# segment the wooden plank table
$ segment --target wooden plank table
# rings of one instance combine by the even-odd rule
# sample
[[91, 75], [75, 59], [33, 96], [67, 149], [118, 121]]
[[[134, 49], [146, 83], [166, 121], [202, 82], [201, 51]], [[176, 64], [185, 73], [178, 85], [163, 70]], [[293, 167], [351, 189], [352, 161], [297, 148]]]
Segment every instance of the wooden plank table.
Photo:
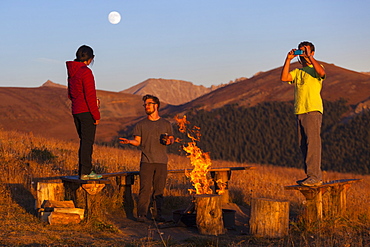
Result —
[[362, 181], [362, 179], [343, 179], [341, 180], [336, 180], [324, 183], [320, 186], [310, 187], [306, 186], [296, 185], [284, 186], [285, 190], [296, 190], [301, 192], [304, 196], [306, 200], [306, 205], [304, 219], [308, 222], [315, 222], [323, 219], [323, 216], [335, 217], [339, 216], [343, 216], [346, 210], [346, 204], [347, 192], [353, 183], [356, 183]]
[[[140, 171], [123, 171], [125, 172], [106, 173], [102, 174], [102, 179], [81, 180], [78, 176], [68, 176], [52, 177], [53, 180], [57, 179], [62, 181], [64, 185], [66, 198], [74, 201], [77, 206], [87, 209], [86, 212], [91, 215], [91, 205], [95, 199], [95, 195], [102, 191], [106, 184], [110, 184], [112, 182], [109, 178], [114, 178], [116, 183], [119, 187], [119, 192], [123, 199], [123, 204], [127, 217], [133, 216], [134, 202], [132, 192], [132, 185], [134, 185], [136, 178], [140, 175]], [[215, 190], [218, 190], [216, 181], [220, 179], [226, 184], [225, 192], [222, 196], [222, 202], [229, 203], [229, 196], [228, 183], [231, 178], [232, 171], [252, 170], [256, 168], [252, 166], [244, 166], [242, 167], [230, 167], [212, 168], [209, 170], [211, 177], [215, 183]], [[168, 173], [182, 173], [191, 172], [193, 169], [178, 169], [174, 170], [168, 170]], [[82, 195], [78, 188], [83, 188], [87, 195]], [[49, 180], [52, 180], [48, 178], [39, 178], [34, 181]], [[82, 204], [81, 201], [85, 201]]]
[[[221, 179], [226, 186], [225, 191], [222, 195], [222, 202], [227, 203], [229, 202], [229, 197], [228, 182], [230, 181], [232, 172], [235, 171], [251, 170], [256, 169], [256, 167], [250, 166], [243, 166], [241, 167], [229, 167], [211, 168], [209, 171], [215, 185], [215, 190], [221, 189], [217, 185], [217, 180]], [[125, 186], [125, 190], [126, 194], [130, 197], [131, 191], [131, 187], [134, 183], [135, 177], [139, 175], [139, 171], [129, 171], [125, 172], [121, 172], [101, 174], [104, 178], [112, 177], [116, 177], [119, 182], [117, 183]], [[192, 171], [192, 169], [177, 169], [175, 170], [168, 170], [168, 173], [182, 173], [186, 174]], [[123, 179], [119, 177], [125, 177]], [[130, 198], [125, 198], [128, 199]]]

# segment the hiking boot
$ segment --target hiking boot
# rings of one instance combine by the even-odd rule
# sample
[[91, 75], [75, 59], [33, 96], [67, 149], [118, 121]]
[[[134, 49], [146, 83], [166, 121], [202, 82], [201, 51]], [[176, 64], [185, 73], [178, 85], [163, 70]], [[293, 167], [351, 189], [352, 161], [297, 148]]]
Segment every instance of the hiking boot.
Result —
[[322, 185], [322, 181], [320, 180], [315, 179], [311, 177], [305, 179], [302, 181], [298, 181], [301, 182], [297, 184], [304, 186], [313, 187]]
[[86, 175], [81, 175], [80, 179], [83, 180], [88, 180], [101, 179], [102, 177], [102, 175], [96, 174], [96, 173], [92, 171], [90, 174]]
[[88, 175], [90, 179], [101, 179], [102, 177], [102, 175], [98, 174], [97, 174], [93, 171]]
[[89, 180], [90, 178], [89, 179], [88, 175], [81, 175], [80, 178], [82, 180]]

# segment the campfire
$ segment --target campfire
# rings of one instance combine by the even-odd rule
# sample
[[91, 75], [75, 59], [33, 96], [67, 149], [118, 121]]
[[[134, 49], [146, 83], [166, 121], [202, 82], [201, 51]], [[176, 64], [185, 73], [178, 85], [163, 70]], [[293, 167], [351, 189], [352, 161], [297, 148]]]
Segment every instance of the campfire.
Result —
[[[182, 146], [182, 148], [187, 154], [193, 167], [192, 171], [189, 172], [185, 169], [185, 174], [190, 180], [193, 186], [189, 191], [193, 196], [192, 204], [182, 213], [181, 217], [192, 218], [196, 212], [196, 224], [201, 234], [214, 235], [224, 234], [225, 230], [223, 226], [221, 203], [220, 196], [224, 191], [226, 187], [226, 182], [220, 179], [216, 181], [217, 185], [215, 190], [216, 195], [211, 187], [215, 185], [209, 173], [212, 163], [209, 153], [203, 152], [197, 145], [201, 137], [200, 128], [196, 126], [189, 128], [190, 123], [184, 115], [182, 119], [176, 116], [175, 119], [179, 127], [179, 132], [186, 134], [190, 141]], [[182, 142], [182, 140], [177, 139], [177, 142]]]
[[[181, 147], [187, 153], [187, 157], [189, 158], [193, 168], [192, 172], [185, 171], [186, 176], [191, 180], [194, 189], [189, 189], [189, 193], [198, 195], [203, 194], [214, 194], [212, 187], [214, 184], [213, 180], [208, 175], [212, 164], [209, 153], [204, 152], [197, 146], [197, 142], [199, 142], [201, 136], [199, 127], [195, 126], [188, 128], [189, 122], [184, 114], [183, 118], [175, 117], [175, 119], [179, 127], [179, 131], [186, 134], [191, 141]], [[226, 180], [225, 182], [220, 179], [216, 181], [218, 190], [215, 192], [220, 195], [223, 193], [226, 187]], [[181, 142], [183, 140], [177, 139], [177, 142]]]

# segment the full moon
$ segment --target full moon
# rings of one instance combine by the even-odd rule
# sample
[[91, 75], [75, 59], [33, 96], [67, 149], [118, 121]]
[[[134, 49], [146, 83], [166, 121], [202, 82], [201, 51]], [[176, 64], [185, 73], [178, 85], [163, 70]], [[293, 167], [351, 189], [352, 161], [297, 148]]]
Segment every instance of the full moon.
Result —
[[121, 15], [117, 12], [115, 11], [113, 11], [109, 13], [108, 18], [109, 22], [112, 24], [117, 24], [119, 23], [121, 19]]

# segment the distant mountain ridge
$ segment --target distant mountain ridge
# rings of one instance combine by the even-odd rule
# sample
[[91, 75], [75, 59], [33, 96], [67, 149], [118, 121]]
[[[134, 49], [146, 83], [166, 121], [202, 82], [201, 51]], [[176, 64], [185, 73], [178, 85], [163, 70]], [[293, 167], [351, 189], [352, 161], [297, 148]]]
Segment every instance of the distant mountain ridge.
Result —
[[[199, 86], [187, 81], [180, 80], [164, 79], [160, 78], [156, 79], [154, 78], [150, 78], [136, 85], [122, 91], [120, 92], [127, 93], [143, 96], [143, 95], [150, 94], [157, 96], [160, 100], [168, 103], [172, 105], [178, 105], [186, 103], [192, 100], [208, 93], [218, 88], [225, 86], [227, 84], [221, 84], [217, 86], [212, 86], [208, 88], [201, 85]], [[232, 80], [229, 84], [234, 82]]]
[[[66, 140], [72, 140], [76, 141], [78, 138], [73, 121], [71, 110], [71, 103], [67, 95], [67, 87], [48, 81], [41, 86], [36, 88], [26, 88], [0, 87], [0, 114], [2, 114], [0, 121], [0, 128], [7, 130], [14, 130], [24, 132], [31, 132], [36, 135], [40, 135], [45, 137]], [[101, 102], [101, 106], [100, 110], [102, 118], [98, 127], [96, 141], [110, 141], [112, 137], [117, 135], [119, 130], [139, 118], [145, 116], [142, 105], [141, 97], [129, 94], [97, 90], [97, 96]]]
[[[280, 67], [269, 71], [258, 73], [251, 78], [239, 81], [213, 91], [185, 104], [178, 106], [169, 106], [165, 113], [184, 112], [190, 109], [201, 109], [210, 110], [218, 108], [228, 104], [237, 104], [240, 106], [250, 107], [266, 101], [292, 101], [294, 98], [294, 86], [280, 81], [280, 75], [282, 67]], [[326, 73], [326, 78], [323, 83], [322, 93], [322, 98], [326, 100], [333, 101], [343, 98], [351, 105], [356, 106], [360, 103], [365, 103], [361, 108], [366, 109], [368, 106], [368, 102], [370, 95], [370, 76], [362, 73], [349, 70], [324, 62], [319, 62], [325, 67]], [[300, 67], [300, 63], [292, 63], [291, 69]]]
[[120, 92], [133, 94], [142, 96], [147, 94], [151, 94], [157, 96], [161, 100], [173, 105], [179, 105], [190, 101], [198, 97], [207, 93], [211, 92], [211, 89], [203, 86], [198, 86], [191, 83], [191, 82], [179, 80], [158, 79], [150, 78], [134, 86]]
[[[135, 86], [137, 92], [149, 85], [157, 85], [150, 91], [141, 92], [156, 94], [160, 97], [162, 103], [161, 110], [161, 116], [171, 116], [184, 113], [188, 111], [201, 109], [210, 110], [223, 107], [224, 105], [233, 104], [246, 107], [251, 107], [263, 102], [274, 101], [293, 101], [293, 86], [279, 81], [281, 67], [269, 71], [256, 73], [251, 79], [241, 78], [224, 85], [215, 86], [216, 91], [202, 86], [195, 86], [188, 82], [176, 80], [165, 80], [165, 85], [158, 82], [165, 79], [149, 79], [145, 82]], [[66, 86], [47, 81], [41, 87], [33, 88], [0, 87], [0, 115], [0, 128], [7, 130], [13, 130], [28, 132], [47, 137], [65, 140], [78, 140], [73, 121]], [[146, 115], [142, 106], [141, 96], [130, 93], [97, 90], [97, 95], [101, 101], [101, 112], [102, 118], [97, 130], [97, 141], [109, 141], [119, 135], [120, 131], [135, 123]], [[341, 98], [346, 99], [351, 110], [350, 114], [357, 114], [362, 111], [370, 109], [370, 76], [362, 73], [349, 70], [330, 64], [322, 62], [326, 69], [327, 77], [323, 84], [322, 95], [325, 100], [334, 101]], [[177, 97], [191, 95], [189, 102], [178, 105], [165, 103], [170, 95]], [[193, 91], [200, 93], [209, 92], [194, 99]], [[300, 65], [296, 63], [292, 65], [292, 69]], [[171, 92], [164, 90], [170, 88]]]

